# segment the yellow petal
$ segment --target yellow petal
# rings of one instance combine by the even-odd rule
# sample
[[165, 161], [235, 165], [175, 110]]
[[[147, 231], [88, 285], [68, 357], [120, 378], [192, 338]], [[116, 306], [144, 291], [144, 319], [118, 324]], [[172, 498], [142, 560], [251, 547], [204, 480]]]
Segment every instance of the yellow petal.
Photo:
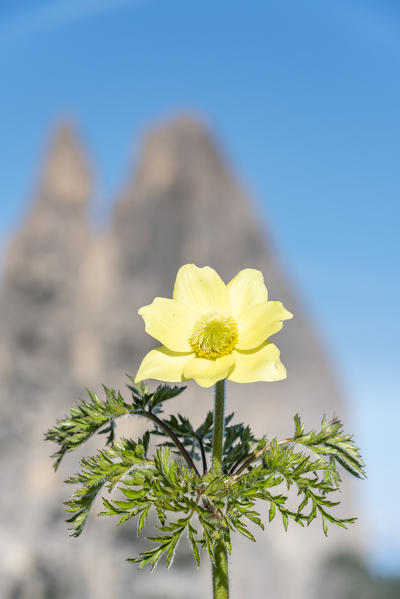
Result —
[[178, 352], [188, 352], [192, 351], [189, 342], [197, 317], [187, 306], [172, 299], [156, 297], [152, 303], [139, 309], [138, 313], [142, 316], [145, 322], [145, 331], [171, 350]]
[[145, 379], [151, 378], [169, 382], [181, 382], [183, 379], [183, 368], [193, 357], [193, 353], [179, 353], [173, 352], [165, 347], [161, 346], [149, 352], [142, 361], [134, 382], [139, 382]]
[[235, 367], [228, 377], [229, 380], [240, 383], [249, 383], [259, 381], [276, 381], [286, 378], [286, 370], [280, 360], [280, 353], [278, 348], [272, 342], [267, 341], [255, 351], [246, 351], [234, 350], [236, 357]]
[[209, 313], [220, 313], [230, 315], [231, 308], [229, 295], [225, 284], [215, 270], [207, 266], [200, 268], [193, 264], [188, 264], [181, 267], [177, 274], [173, 294], [173, 298], [195, 310], [200, 317]]
[[226, 378], [233, 367], [235, 362], [235, 357], [233, 353], [214, 359], [210, 359], [195, 357], [186, 364], [183, 371], [184, 378], [189, 379], [193, 378], [201, 387], [209, 387], [221, 380]]
[[263, 275], [261, 271], [254, 269], [248, 268], [239, 272], [227, 285], [228, 292], [230, 296], [232, 307], [232, 315], [238, 320], [243, 312], [247, 310], [254, 305], [268, 300], [268, 292], [264, 282]]
[[267, 338], [281, 329], [283, 325], [282, 321], [292, 318], [293, 315], [285, 309], [281, 302], [275, 301], [267, 301], [256, 305], [244, 312], [238, 321], [238, 338], [237, 349], [246, 350], [255, 348], [262, 344]]

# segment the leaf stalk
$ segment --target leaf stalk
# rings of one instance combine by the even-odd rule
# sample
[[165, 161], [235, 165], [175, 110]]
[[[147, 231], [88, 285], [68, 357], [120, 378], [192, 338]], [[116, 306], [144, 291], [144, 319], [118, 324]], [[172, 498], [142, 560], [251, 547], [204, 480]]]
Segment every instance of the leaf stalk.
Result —
[[166, 432], [170, 437], [177, 447], [185, 460], [189, 468], [193, 469], [196, 475], [200, 477], [200, 474], [195, 464], [187, 451], [182, 443], [175, 434], [164, 421], [159, 418], [149, 410], [148, 410], [142, 412], [142, 414], [150, 419]]

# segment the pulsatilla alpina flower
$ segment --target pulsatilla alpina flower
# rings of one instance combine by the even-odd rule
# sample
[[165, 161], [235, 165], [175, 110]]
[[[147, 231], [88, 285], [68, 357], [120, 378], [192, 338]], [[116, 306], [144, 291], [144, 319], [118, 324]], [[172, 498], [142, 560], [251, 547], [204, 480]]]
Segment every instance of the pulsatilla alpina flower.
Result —
[[162, 346], [151, 351], [144, 357], [136, 377], [137, 382], [149, 378], [172, 382], [178, 382], [193, 379], [201, 386], [208, 387], [225, 378], [240, 383], [260, 381], [274, 381], [286, 378], [286, 371], [280, 360], [278, 348], [267, 339], [282, 328], [284, 320], [292, 318], [292, 314], [285, 309], [280, 301], [268, 301], [268, 292], [261, 272], [254, 269], [241, 270], [226, 286], [215, 270], [209, 267], [199, 268], [191, 263], [181, 267], [177, 274], [172, 299], [158, 297], [149, 305], [142, 307], [139, 311], [145, 322], [145, 331], [161, 342]]

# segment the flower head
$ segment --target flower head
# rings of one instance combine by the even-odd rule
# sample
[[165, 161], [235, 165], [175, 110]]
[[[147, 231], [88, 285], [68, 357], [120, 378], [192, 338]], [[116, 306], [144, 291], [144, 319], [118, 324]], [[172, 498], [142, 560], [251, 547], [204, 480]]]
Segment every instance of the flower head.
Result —
[[285, 309], [280, 301], [268, 301], [268, 292], [261, 272], [254, 269], [241, 270], [226, 286], [215, 270], [207, 266], [200, 268], [192, 264], [181, 266], [177, 274], [172, 299], [156, 297], [150, 305], [142, 307], [138, 312], [144, 318], [146, 332], [160, 341], [163, 345], [151, 351], [144, 357], [136, 377], [137, 382], [149, 378], [172, 382], [178, 382], [193, 379], [201, 386], [208, 387], [225, 378], [239, 383], [280, 380], [286, 378], [286, 371], [280, 360], [278, 348], [267, 339], [282, 328], [284, 320], [292, 318], [292, 314]]

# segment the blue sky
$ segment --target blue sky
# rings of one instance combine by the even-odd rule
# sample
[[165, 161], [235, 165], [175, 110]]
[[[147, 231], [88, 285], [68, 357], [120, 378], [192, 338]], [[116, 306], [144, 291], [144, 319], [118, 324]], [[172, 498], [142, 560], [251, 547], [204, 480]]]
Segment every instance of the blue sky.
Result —
[[[26, 209], [46, 133], [60, 114], [72, 115], [79, 123], [99, 174], [97, 194], [104, 208], [123, 182], [133, 155], [133, 142], [148, 123], [185, 108], [205, 116], [220, 137], [235, 168], [253, 193], [287, 270], [295, 282], [311, 317], [319, 325], [352, 403], [356, 433], [368, 461], [369, 477], [361, 495], [374, 547], [371, 556], [375, 565], [383, 570], [400, 569], [400, 524], [391, 520], [390, 509], [380, 510], [379, 489], [383, 483], [394, 506], [400, 489], [393, 473], [397, 470], [396, 422], [400, 417], [399, 319], [400, 121], [400, 5], [394, 0], [274, 0], [220, 1], [154, 0], [19, 0], [0, 6], [0, 244], [13, 233]], [[386, 467], [379, 466], [385, 452], [392, 454]]]

